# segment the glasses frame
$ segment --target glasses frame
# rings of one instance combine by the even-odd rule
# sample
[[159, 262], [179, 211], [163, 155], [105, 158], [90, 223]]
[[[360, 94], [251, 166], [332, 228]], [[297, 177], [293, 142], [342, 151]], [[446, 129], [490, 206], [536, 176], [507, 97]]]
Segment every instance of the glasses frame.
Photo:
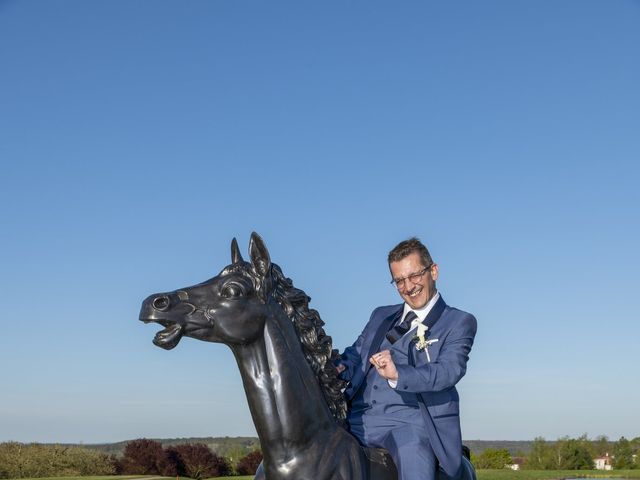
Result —
[[[415, 285], [425, 273], [429, 271], [435, 264], [433, 262], [431, 265], [418, 272], [413, 273], [407, 276], [400, 279], [391, 279], [390, 284], [399, 290], [405, 288], [406, 280], [408, 280]], [[412, 276], [416, 278], [416, 281], [411, 280]]]

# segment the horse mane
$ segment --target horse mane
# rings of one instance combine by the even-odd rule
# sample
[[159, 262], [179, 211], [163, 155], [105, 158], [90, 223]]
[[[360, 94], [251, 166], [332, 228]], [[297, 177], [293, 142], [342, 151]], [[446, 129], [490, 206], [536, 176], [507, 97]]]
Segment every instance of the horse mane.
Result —
[[272, 290], [271, 295], [280, 305], [293, 323], [302, 346], [303, 352], [308, 362], [317, 378], [326, 401], [335, 419], [341, 424], [345, 422], [347, 409], [343, 393], [346, 382], [338, 378], [338, 373], [332, 361], [338, 354], [332, 347], [332, 339], [323, 329], [324, 323], [316, 309], [309, 309], [310, 297], [303, 291], [293, 286], [292, 279], [285, 277], [278, 264], [272, 264], [271, 272]]
[[272, 263], [266, 278], [262, 278], [251, 264], [247, 262], [239, 262], [226, 267], [225, 272], [239, 272], [249, 276], [253, 282], [258, 296], [266, 300], [270, 295], [277, 301], [292, 322], [301, 344], [304, 355], [317, 379], [326, 402], [333, 416], [340, 425], [344, 425], [346, 417], [347, 407], [343, 392], [347, 382], [340, 379], [332, 360], [338, 355], [337, 351], [332, 349], [332, 338], [326, 334], [323, 328], [324, 324], [317, 310], [309, 308], [310, 297], [303, 291], [293, 286], [292, 280], [284, 275], [278, 264]]

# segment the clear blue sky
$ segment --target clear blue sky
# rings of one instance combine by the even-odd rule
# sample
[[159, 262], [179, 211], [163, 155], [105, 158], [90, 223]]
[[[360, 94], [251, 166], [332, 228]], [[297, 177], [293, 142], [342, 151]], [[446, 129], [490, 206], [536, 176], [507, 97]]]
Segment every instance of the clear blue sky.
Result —
[[229, 241], [236, 236], [245, 252], [252, 229], [264, 236], [274, 261], [310, 296], [340, 350], [355, 340], [374, 306], [398, 302], [385, 262], [388, 249], [413, 234], [426, 241], [442, 270], [438, 287], [448, 303], [476, 314], [480, 326], [466, 376], [460, 384], [463, 434], [466, 439], [524, 439], [581, 435], [640, 436], [638, 273], [640, 269], [640, 166], [640, 1], [324, 1], [20, 1], [0, 0], [0, 288], [2, 300], [0, 346], [0, 440], [99, 443], [133, 438], [255, 434], [236, 367], [228, 347], [185, 339], [169, 353], [151, 344], [158, 327], [137, 322], [140, 303], [149, 294], [198, 283], [229, 264]]

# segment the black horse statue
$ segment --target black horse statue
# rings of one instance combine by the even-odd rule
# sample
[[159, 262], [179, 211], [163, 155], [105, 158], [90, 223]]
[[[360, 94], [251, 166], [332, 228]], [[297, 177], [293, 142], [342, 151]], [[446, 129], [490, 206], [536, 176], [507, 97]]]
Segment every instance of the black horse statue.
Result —
[[[392, 459], [385, 450], [363, 448], [342, 426], [346, 413], [346, 405], [342, 393], [345, 384], [338, 377], [332, 362], [331, 338], [325, 334], [318, 312], [308, 307], [309, 297], [294, 286], [277, 265], [272, 263], [266, 247], [260, 236], [253, 232], [250, 242], [250, 262], [244, 261], [234, 238], [231, 245], [232, 263], [218, 275], [200, 284], [170, 292], [151, 295], [141, 304], [140, 321], [160, 323], [165, 328], [154, 337], [154, 344], [165, 349], [173, 349], [183, 336], [227, 345], [231, 348], [240, 370], [251, 413], [263, 450], [263, 462], [255, 475], [255, 479], [284, 480], [397, 480], [397, 471]], [[464, 480], [475, 480], [475, 473], [470, 463], [463, 457]]]

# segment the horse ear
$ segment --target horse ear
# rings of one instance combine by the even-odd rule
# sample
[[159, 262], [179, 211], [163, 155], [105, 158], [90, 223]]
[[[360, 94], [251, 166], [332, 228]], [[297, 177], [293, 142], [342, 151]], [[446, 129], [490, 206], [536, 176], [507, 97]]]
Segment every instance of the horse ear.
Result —
[[232, 239], [231, 246], [231, 254], [232, 264], [233, 264], [244, 261], [240, 252], [236, 238], [235, 237]]
[[253, 232], [250, 239], [249, 250], [251, 261], [256, 271], [262, 276], [266, 275], [271, 265], [269, 253], [263, 240], [256, 232]]

